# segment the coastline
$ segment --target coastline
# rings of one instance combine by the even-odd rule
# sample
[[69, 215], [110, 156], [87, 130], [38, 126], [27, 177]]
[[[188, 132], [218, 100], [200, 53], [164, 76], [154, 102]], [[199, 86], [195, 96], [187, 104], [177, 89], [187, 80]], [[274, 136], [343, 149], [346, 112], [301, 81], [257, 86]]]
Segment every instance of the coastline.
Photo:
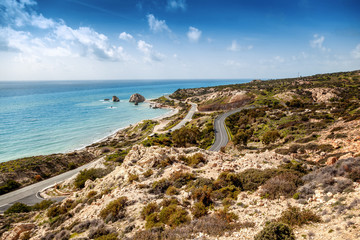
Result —
[[[170, 117], [178, 113], [178, 109], [177, 108], [167, 107], [162, 107], [162, 109], [166, 109], [170, 110], [170, 111], [161, 115], [160, 116], [149, 119], [143, 119], [133, 124], [130, 124], [124, 127], [119, 128], [113, 131], [108, 135], [104, 137], [94, 141], [93, 142], [89, 144], [75, 149], [69, 150], [63, 153], [58, 153], [61, 154], [66, 154], [79, 151], [84, 151], [86, 150], [93, 145], [96, 144], [100, 143], [105, 142], [116, 136], [119, 132], [134, 125], [136, 125], [146, 120], [151, 120], [160, 121], [168, 117]], [[151, 104], [149, 103], [156, 103], [152, 101], [154, 99], [148, 99], [150, 100], [145, 100], [145, 103]]]

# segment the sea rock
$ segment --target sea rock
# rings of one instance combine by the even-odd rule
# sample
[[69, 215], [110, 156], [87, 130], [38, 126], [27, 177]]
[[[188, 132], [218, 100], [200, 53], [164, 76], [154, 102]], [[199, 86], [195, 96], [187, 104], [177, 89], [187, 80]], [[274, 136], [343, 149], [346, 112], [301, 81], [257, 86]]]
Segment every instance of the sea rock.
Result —
[[145, 97], [137, 93], [134, 94], [130, 97], [129, 102], [134, 102], [136, 103], [143, 102], [145, 101]]
[[113, 102], [120, 102], [119, 98], [117, 96], [113, 96], [112, 99]]

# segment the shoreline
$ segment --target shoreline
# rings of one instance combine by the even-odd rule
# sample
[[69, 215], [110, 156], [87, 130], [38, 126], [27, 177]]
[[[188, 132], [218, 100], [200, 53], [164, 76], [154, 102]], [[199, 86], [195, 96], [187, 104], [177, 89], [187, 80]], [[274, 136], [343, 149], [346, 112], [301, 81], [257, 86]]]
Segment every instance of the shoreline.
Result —
[[[92, 146], [92, 145], [110, 140], [110, 139], [118, 134], [118, 132], [130, 127], [134, 125], [136, 125], [146, 120], [151, 120], [160, 121], [168, 117], [170, 117], [178, 113], [178, 109], [177, 108], [167, 107], [162, 107], [162, 109], [167, 109], [170, 111], [150, 119], [143, 119], [137, 122], [132, 124], [128, 124], [127, 126], [119, 128], [113, 131], [108, 135], [92, 142], [92, 143], [86, 145], [72, 150], [68, 150], [68, 151], [61, 153], [57, 153], [60, 154], [67, 154], [72, 152], [83, 151], [88, 150], [86, 149]], [[149, 104], [153, 103], [157, 103], [152, 101], [154, 99], [148, 99], [143, 102]]]
[[[96, 140], [90, 144], [76, 149], [65, 152], [65, 154], [77, 151], [81, 151], [85, 150], [90, 147], [94, 144], [100, 143], [109, 140], [113, 137], [120, 131], [130, 127], [134, 125], [136, 125], [146, 120], [151, 120], [160, 121], [165, 118], [170, 117], [178, 113], [177, 109], [176, 108], [164, 107], [164, 109], [169, 109], [170, 111], [157, 117], [156, 117], [149, 119], [144, 119], [137, 122], [133, 124], [130, 124], [124, 127], [119, 128], [115, 130], [110, 134], [100, 139]], [[151, 102], [151, 100], [150, 99], [147, 103]]]

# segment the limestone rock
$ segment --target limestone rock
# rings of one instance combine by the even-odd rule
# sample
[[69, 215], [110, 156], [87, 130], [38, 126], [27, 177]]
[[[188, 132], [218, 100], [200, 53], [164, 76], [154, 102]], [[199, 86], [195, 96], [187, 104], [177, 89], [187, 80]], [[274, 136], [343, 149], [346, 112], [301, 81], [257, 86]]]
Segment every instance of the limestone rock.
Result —
[[117, 96], [113, 96], [112, 99], [113, 102], [119, 102], [120, 101], [118, 97]]
[[136, 103], [143, 102], [145, 101], [145, 97], [137, 93], [134, 94], [130, 97], [129, 102], [134, 102]]
[[20, 224], [14, 227], [11, 231], [4, 233], [1, 239], [2, 240], [15, 240], [19, 239], [19, 236], [23, 233], [31, 230], [37, 226], [34, 224], [26, 223], [28, 224]]

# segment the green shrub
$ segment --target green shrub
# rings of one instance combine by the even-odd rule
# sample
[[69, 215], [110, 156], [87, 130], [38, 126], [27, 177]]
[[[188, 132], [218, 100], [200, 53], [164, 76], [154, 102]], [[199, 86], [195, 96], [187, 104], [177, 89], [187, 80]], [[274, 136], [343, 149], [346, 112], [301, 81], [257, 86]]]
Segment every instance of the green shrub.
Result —
[[106, 158], [106, 161], [110, 161], [115, 162], [122, 163], [124, 160], [129, 151], [130, 150], [118, 150], [116, 153], [108, 155]]
[[44, 210], [50, 207], [54, 202], [55, 201], [49, 200], [44, 200], [39, 203], [37, 203], [31, 208], [34, 210]]
[[177, 188], [173, 186], [172, 186], [168, 187], [168, 189], [166, 190], [166, 194], [172, 196], [170, 195], [175, 195], [179, 194], [179, 192]]
[[100, 217], [104, 219], [105, 220], [110, 216], [113, 220], [117, 220], [123, 218], [124, 216], [125, 207], [127, 202], [127, 198], [125, 197], [121, 197], [115, 200], [114, 200], [107, 205], [100, 213]]
[[4, 214], [19, 213], [25, 212], [29, 212], [31, 211], [31, 207], [23, 203], [17, 202], [15, 203], [4, 212]]
[[147, 170], [147, 171], [143, 173], [143, 176], [146, 178], [150, 177], [153, 173], [154, 172], [150, 169]]
[[139, 176], [136, 174], [131, 174], [130, 172], [128, 179], [129, 182], [131, 183], [135, 181], [139, 181]]
[[292, 230], [288, 225], [281, 223], [270, 223], [269, 225], [265, 226], [263, 230], [262, 230], [255, 236], [254, 240], [295, 240], [295, 238], [294, 234]]
[[219, 218], [224, 220], [228, 222], [228, 223], [236, 221], [238, 218], [238, 216], [234, 213], [229, 211], [228, 207], [224, 207], [224, 208], [219, 210], [215, 212], [215, 215]]
[[195, 153], [195, 154], [189, 157], [182, 155], [179, 158], [179, 160], [183, 162], [187, 165], [192, 167], [196, 167], [199, 163], [206, 163], [206, 159], [205, 159], [203, 154], [201, 153]]
[[[175, 211], [171, 214], [167, 223], [170, 227], [176, 227], [182, 224], [185, 224], [191, 221], [190, 217], [188, 216], [188, 212], [184, 209], [180, 207], [177, 207]], [[160, 211], [160, 215], [161, 217], [161, 213]]]
[[146, 221], [145, 226], [146, 229], [156, 228], [164, 226], [164, 223], [161, 222], [159, 218], [159, 213], [157, 212], [155, 212], [151, 214], [146, 217]]
[[94, 240], [117, 240], [118, 238], [118, 234], [116, 233], [112, 233], [105, 235], [95, 238]]
[[211, 196], [215, 198], [216, 199], [218, 199], [231, 198], [236, 200], [239, 193], [240, 193], [240, 189], [234, 186], [235, 185], [229, 185], [231, 186], [227, 186], [220, 189], [212, 192]]
[[267, 181], [262, 187], [263, 192], [263, 196], [266, 196], [267, 198], [274, 199], [280, 197], [280, 196], [291, 197], [295, 194], [297, 188], [300, 184], [301, 180], [298, 176], [292, 173], [284, 173], [267, 180]]
[[154, 202], [150, 203], [145, 206], [144, 207], [141, 212], [141, 217], [144, 219], [146, 219], [146, 217], [153, 213], [158, 212], [160, 209], [158, 205]]
[[267, 145], [271, 143], [273, 143], [277, 141], [280, 137], [280, 133], [276, 130], [271, 130], [273, 131], [269, 131], [265, 133], [262, 137], [262, 142]]
[[175, 187], [180, 188], [185, 185], [192, 180], [196, 179], [195, 175], [191, 173], [186, 172], [185, 174], [183, 171], [178, 171], [173, 173], [172, 173], [169, 179]]
[[167, 189], [171, 184], [167, 179], [160, 179], [159, 181], [155, 181], [152, 185], [152, 192], [156, 194], [158, 194], [165, 193]]
[[87, 180], [91, 180], [93, 181], [98, 178], [100, 178], [106, 175], [106, 171], [103, 169], [97, 168], [90, 168], [92, 169], [87, 169], [80, 171], [80, 172], [75, 179], [74, 184], [76, 188], [84, 188], [85, 184], [85, 183]]
[[57, 204], [48, 209], [47, 214], [48, 217], [50, 218], [54, 218], [60, 215], [66, 214], [68, 212], [76, 206], [76, 202], [75, 202], [72, 200], [68, 200], [62, 203]]
[[208, 212], [206, 206], [201, 202], [196, 202], [193, 207], [192, 209], [192, 213], [195, 218], [199, 218], [203, 216], [207, 215]]
[[278, 170], [274, 169], [266, 169], [262, 170], [256, 169], [248, 169], [238, 174], [238, 176], [241, 182], [241, 186], [243, 191], [253, 191], [257, 190], [258, 187], [262, 185], [269, 179], [277, 174], [278, 174]]
[[321, 222], [321, 218], [311, 211], [309, 210], [302, 210], [302, 211], [297, 207], [289, 206], [288, 209], [283, 212], [278, 220], [278, 221], [289, 225], [290, 226], [299, 226], [310, 223], [311, 222]]
[[19, 188], [21, 185], [21, 184], [13, 180], [7, 180], [4, 184], [0, 186], [0, 195], [4, 194]]
[[211, 195], [212, 191], [212, 189], [205, 185], [201, 188], [197, 188], [192, 190], [192, 199], [193, 199], [204, 204], [206, 207], [212, 204], [213, 202]]

